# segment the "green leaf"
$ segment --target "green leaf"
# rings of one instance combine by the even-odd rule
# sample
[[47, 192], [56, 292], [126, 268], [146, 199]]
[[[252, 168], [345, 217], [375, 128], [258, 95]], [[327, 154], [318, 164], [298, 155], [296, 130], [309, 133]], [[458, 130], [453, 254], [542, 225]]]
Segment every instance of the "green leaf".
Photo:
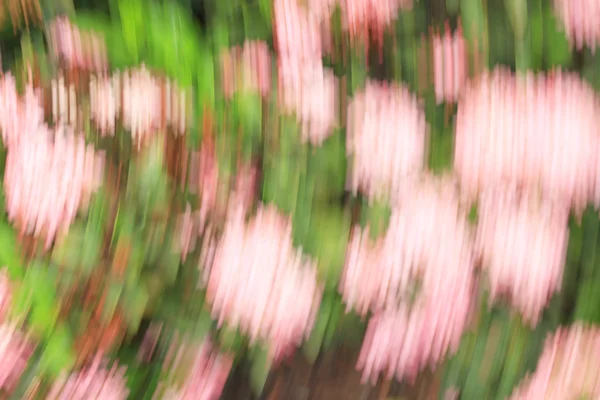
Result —
[[149, 294], [144, 284], [135, 287], [126, 289], [122, 297], [122, 303], [129, 332], [133, 334], [137, 332], [149, 299]]
[[544, 14], [544, 52], [546, 55], [546, 59], [547, 67], [558, 67], [560, 66], [566, 68], [570, 67], [572, 63], [572, 57], [568, 40], [563, 32], [559, 31], [556, 19], [551, 6], [546, 6]]
[[47, 374], [56, 379], [62, 371], [67, 372], [71, 370], [75, 362], [75, 358], [72, 347], [73, 341], [70, 332], [63, 326], [59, 326], [54, 332], [46, 344], [40, 362], [40, 369], [42, 373]]
[[334, 302], [333, 299], [333, 295], [329, 294], [324, 296], [321, 305], [318, 316], [312, 331], [308, 339], [303, 346], [304, 353], [310, 363], [314, 363], [316, 360], [320, 351], [327, 329], [329, 320], [332, 314]]
[[384, 235], [387, 230], [392, 211], [390, 205], [385, 201], [379, 201], [371, 203], [364, 199], [361, 210], [361, 226], [364, 228], [369, 227], [369, 232], [371, 239], [375, 240]]
[[269, 351], [265, 348], [256, 346], [251, 359], [250, 374], [250, 385], [253, 391], [257, 396], [261, 394], [269, 374], [272, 362], [269, 358]]
[[104, 300], [104, 304], [102, 312], [102, 318], [104, 322], [110, 322], [112, 319], [118, 305], [125, 285], [121, 282], [115, 281], [111, 281], [108, 286], [108, 289]]
[[350, 228], [350, 215], [344, 210], [337, 208], [329, 208], [325, 209], [315, 209], [310, 217], [311, 225], [310, 233], [307, 244], [307, 252], [318, 258], [319, 271], [320, 275], [325, 281], [328, 287], [334, 287], [338, 284], [344, 264]]
[[0, 263], [7, 266], [9, 274], [12, 279], [17, 279], [24, 276], [24, 270], [20, 260], [19, 254], [17, 250], [17, 242], [15, 233], [7, 221], [0, 222]]

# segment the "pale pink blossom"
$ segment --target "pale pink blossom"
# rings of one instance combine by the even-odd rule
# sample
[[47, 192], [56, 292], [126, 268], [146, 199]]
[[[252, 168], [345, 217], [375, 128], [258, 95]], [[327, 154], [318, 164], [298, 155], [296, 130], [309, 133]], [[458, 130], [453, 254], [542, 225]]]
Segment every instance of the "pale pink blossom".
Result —
[[500, 190], [489, 190], [483, 194], [479, 203], [479, 219], [477, 239], [478, 252], [482, 255], [483, 266], [489, 282], [491, 302], [501, 295], [507, 295], [511, 302], [521, 313], [526, 322], [535, 325], [551, 296], [560, 289], [562, 278], [568, 240], [568, 221], [569, 209], [568, 204], [555, 202], [538, 195], [534, 192], [520, 191], [510, 187], [504, 187]]
[[47, 249], [58, 233], [64, 233], [75, 218], [80, 207], [85, 207], [91, 195], [101, 183], [104, 162], [102, 154], [97, 154], [91, 145], [86, 145], [82, 135], [75, 135], [68, 127], [58, 127], [54, 133], [43, 125], [38, 128], [37, 136], [21, 141], [18, 146], [12, 147], [8, 151], [4, 181], [6, 200], [6, 207], [10, 221], [17, 224], [21, 232], [45, 237]]
[[5, 74], [0, 79], [0, 129], [2, 132], [2, 139], [6, 147], [12, 147], [19, 143], [21, 138], [36, 134], [39, 126], [43, 123], [44, 114], [39, 93], [30, 83], [26, 85], [24, 94], [21, 98], [18, 94], [14, 77], [10, 74]]
[[126, 71], [122, 76], [122, 88], [123, 92], [122, 96], [123, 124], [126, 129], [130, 130], [134, 142], [139, 146], [147, 139], [153, 136], [160, 127], [162, 116], [162, 91], [157, 79], [155, 79], [143, 64], [139, 69]]
[[372, 32], [380, 43], [382, 43], [383, 32], [392, 25], [399, 11], [412, 9], [413, 4], [413, 0], [341, 0], [342, 23], [344, 28], [349, 32], [351, 39], [360, 39], [366, 42], [369, 32]]
[[298, 0], [275, 0], [273, 5], [274, 15], [274, 41], [278, 56], [284, 58], [292, 59], [302, 62], [320, 60], [324, 54], [328, 50], [325, 46], [329, 43], [325, 38], [329, 36], [329, 27], [328, 18], [333, 8], [329, 6], [329, 1], [315, 0], [311, 2], [322, 6], [308, 7], [301, 5]]
[[287, 113], [295, 114], [296, 118], [301, 125], [303, 141], [309, 142], [313, 145], [318, 146], [333, 133], [334, 128], [338, 126], [339, 112], [339, 90], [338, 81], [332, 70], [324, 68], [320, 61], [298, 64], [297, 60], [281, 57], [279, 63], [279, 71], [280, 107]]
[[92, 399], [123, 400], [127, 399], [129, 392], [125, 375], [125, 367], [119, 367], [116, 363], [109, 369], [100, 356], [96, 356], [90, 365], [86, 366], [80, 371], [67, 375], [61, 376], [53, 385], [47, 398], [49, 400], [83, 400]]
[[292, 244], [290, 220], [282, 216], [273, 207], [259, 207], [255, 216], [246, 224], [245, 219], [245, 210], [241, 207], [236, 208], [230, 207], [224, 233], [217, 246], [209, 275], [207, 290], [207, 300], [211, 305], [213, 314], [221, 325], [224, 321], [230, 328], [239, 328], [241, 332], [249, 336], [253, 344], [260, 340], [269, 346], [271, 357], [277, 359], [303, 341], [309, 333], [314, 323], [315, 313], [319, 306], [322, 290], [317, 281], [317, 271], [315, 263], [305, 257]]
[[53, 79], [51, 83], [52, 99], [52, 110], [53, 122], [56, 124], [68, 124], [72, 126], [76, 126], [79, 107], [74, 84], [66, 85], [64, 78], [62, 76], [57, 79]]
[[170, 126], [175, 134], [184, 135], [190, 124], [190, 107], [192, 102], [191, 97], [191, 93], [189, 89], [181, 88], [174, 82], [168, 79], [167, 78], [165, 85], [164, 107], [165, 123]]
[[369, 310], [375, 313], [370, 321], [361, 352], [358, 367], [363, 370], [363, 377], [376, 379], [380, 372], [387, 370], [388, 377], [396, 376], [400, 380], [406, 377], [412, 378], [427, 365], [434, 365], [450, 351], [455, 351], [467, 323], [473, 292], [473, 236], [468, 225], [466, 211], [459, 202], [457, 187], [451, 179], [425, 176], [411, 182], [394, 205], [388, 228], [384, 235], [374, 242], [367, 237], [368, 233], [355, 230], [348, 248], [340, 288], [347, 309], [353, 309], [364, 316]]
[[465, 88], [457, 112], [454, 165], [463, 193], [470, 199], [474, 199], [479, 191], [487, 187], [496, 187], [508, 184], [524, 187], [539, 188], [550, 197], [568, 202], [580, 213], [591, 200], [599, 201], [598, 170], [600, 111], [597, 95], [578, 75], [558, 71], [548, 75], [530, 73], [516, 76], [503, 69], [498, 69], [489, 74], [484, 74]]
[[222, 54], [221, 59], [222, 84], [225, 95], [230, 98], [238, 91], [245, 92], [255, 92], [265, 97], [269, 94], [271, 87], [271, 58], [269, 49], [267, 43], [262, 41], [245, 41], [242, 47], [235, 47]]
[[65, 17], [60, 17], [53, 21], [49, 26], [52, 47], [55, 55], [63, 59], [68, 67], [72, 68], [76, 67], [95, 71], [106, 70], [108, 62], [106, 51], [106, 45], [103, 39], [97, 33], [89, 32], [82, 32]]
[[10, 392], [18, 383], [21, 376], [25, 370], [28, 362], [33, 352], [33, 346], [25, 336], [17, 329], [16, 325], [9, 323], [2, 323], [0, 326], [0, 360], [2, 360], [2, 368], [0, 368], [0, 388]]
[[438, 32], [432, 37], [434, 77], [434, 86], [437, 104], [444, 102], [451, 103], [457, 102], [462, 87], [465, 83], [467, 78], [467, 69], [468, 63], [465, 42], [460, 28], [452, 34], [447, 23], [443, 37]]
[[426, 158], [427, 125], [424, 112], [420, 106], [416, 97], [404, 86], [391, 85], [367, 82], [365, 91], [357, 93], [349, 104], [347, 128], [347, 152], [350, 157], [350, 188], [354, 193], [360, 192], [372, 199], [388, 196], [392, 196], [401, 191], [406, 180], [420, 173], [425, 166]]
[[234, 360], [228, 355], [218, 353], [213, 347], [210, 341], [206, 340], [199, 346], [195, 346], [185, 343], [177, 344], [176, 349], [172, 346], [170, 353], [173, 359], [167, 366], [169, 371], [176, 371], [182, 368], [186, 371], [183, 385], [168, 387], [162, 395], [161, 399], [168, 400], [218, 400], [220, 397], [226, 382]]
[[567, 37], [572, 46], [581, 51], [587, 45], [593, 53], [600, 40], [600, 3], [594, 0], [553, 0], [554, 10], [563, 26]]
[[600, 331], [595, 327], [586, 327], [577, 323], [569, 327], [561, 327], [547, 338], [535, 372], [530, 376], [516, 389], [511, 398], [515, 400], [556, 400], [586, 398], [596, 399], [600, 398], [600, 365], [598, 361], [600, 354]]
[[113, 135], [115, 131], [116, 120], [120, 114], [121, 106], [120, 76], [116, 73], [113, 77], [95, 76], [90, 76], [90, 98], [91, 118], [100, 130], [102, 136]]

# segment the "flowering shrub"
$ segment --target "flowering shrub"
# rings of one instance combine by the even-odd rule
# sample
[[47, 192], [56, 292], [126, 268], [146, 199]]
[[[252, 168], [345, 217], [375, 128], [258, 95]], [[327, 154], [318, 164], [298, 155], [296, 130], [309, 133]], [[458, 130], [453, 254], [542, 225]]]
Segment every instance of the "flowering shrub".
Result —
[[476, 399], [597, 397], [596, 324], [600, 323], [599, 207], [600, 203], [600, 58], [596, 55], [597, 5], [583, 0], [481, 2], [476, 0], [429, 2], [405, 0], [293, 0], [164, 2], [152, 0], [87, 1], [87, 12], [68, 1], [6, 0], [0, 14], [3, 41], [0, 83], [0, 169], [5, 183], [0, 197], [5, 211], [0, 222], [0, 354], [0, 397], [64, 399], [222, 399], [246, 377], [256, 397], [264, 392], [272, 398], [296, 398], [281, 391], [281, 374], [303, 354], [313, 364], [338, 345], [355, 348], [363, 385], [379, 385], [382, 399], [394, 378], [407, 388], [433, 371], [429, 397]]

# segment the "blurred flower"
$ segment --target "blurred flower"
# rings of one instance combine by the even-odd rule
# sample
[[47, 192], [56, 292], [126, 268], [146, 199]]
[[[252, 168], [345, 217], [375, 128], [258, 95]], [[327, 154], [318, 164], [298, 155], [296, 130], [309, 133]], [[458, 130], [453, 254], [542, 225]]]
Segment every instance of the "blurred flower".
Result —
[[434, 85], [437, 103], [439, 104], [443, 102], [454, 103], [458, 100], [459, 93], [467, 78], [467, 57], [464, 39], [460, 27], [453, 35], [450, 31], [450, 27], [447, 23], [443, 37], [437, 32], [433, 37]]
[[307, 141], [316, 146], [321, 145], [324, 140], [333, 133], [333, 129], [338, 125], [339, 95], [338, 81], [332, 70], [324, 68], [320, 61], [301, 64], [295, 62], [299, 60], [282, 57], [279, 62], [279, 82], [281, 106], [285, 112], [296, 114], [298, 122], [302, 124], [302, 137], [305, 142]]
[[477, 240], [477, 247], [483, 258], [483, 266], [488, 274], [490, 286], [490, 296], [492, 301], [500, 294], [508, 294], [513, 304], [522, 314], [525, 321], [535, 325], [544, 307], [554, 292], [560, 289], [568, 241], [568, 205], [541, 198], [530, 192], [519, 192], [513, 188], [504, 188], [500, 190], [491, 190], [484, 193], [479, 204], [479, 222]]
[[188, 111], [191, 101], [190, 92], [184, 88], [180, 88], [176, 83], [166, 78], [164, 94], [165, 93], [163, 104], [164, 104], [165, 123], [171, 127], [176, 134], [184, 134], [189, 124], [189, 111]]
[[361, 192], [373, 199], [388, 195], [392, 195], [400, 191], [406, 179], [421, 172], [425, 164], [425, 151], [427, 128], [424, 111], [420, 108], [416, 98], [405, 86], [387, 85], [368, 81], [365, 91], [356, 94], [349, 104], [347, 130], [347, 151], [351, 158], [351, 167], [350, 188], [354, 193]]
[[83, 136], [76, 135], [67, 127], [58, 127], [53, 140], [47, 127], [41, 125], [36, 137], [23, 138], [18, 146], [10, 148], [7, 156], [4, 183], [9, 220], [16, 224], [22, 232], [32, 233], [37, 236], [43, 235], [46, 239], [46, 249], [50, 246], [57, 233], [66, 231], [75, 217], [80, 206], [85, 207], [92, 193], [101, 183], [103, 168], [103, 156], [97, 154], [91, 145], [86, 146]]
[[52, 94], [52, 109], [53, 121], [57, 124], [69, 124], [72, 126], [76, 126], [77, 118], [77, 114], [79, 109], [76, 96], [75, 87], [72, 83], [67, 87], [62, 76], [57, 79], [52, 80], [51, 86]]
[[591, 398], [595, 399], [600, 397], [600, 365], [598, 361], [600, 354], [600, 331], [594, 327], [585, 327], [578, 323], [567, 328], [561, 328], [547, 338], [535, 372], [520, 385], [513, 394], [511, 398], [515, 400], [535, 400], [539, 399], [552, 400], [557, 400], [583, 398]]
[[97, 71], [106, 70], [107, 64], [106, 46], [104, 40], [98, 34], [90, 32], [82, 32], [65, 17], [60, 17], [53, 21], [49, 27], [53, 49], [56, 56], [61, 57], [69, 68], [79, 68]]
[[262, 41], [245, 41], [243, 47], [235, 47], [222, 54], [221, 59], [221, 69], [223, 89], [227, 97], [231, 98], [236, 91], [246, 92], [257, 92], [263, 97], [267, 96], [270, 90], [271, 82], [271, 61], [270, 52], [267, 43]]
[[123, 125], [130, 130], [134, 141], [139, 147], [143, 141], [151, 137], [160, 126], [162, 115], [162, 103], [161, 88], [156, 78], [151, 75], [143, 64], [142, 67], [134, 70], [129, 70], [122, 75], [122, 79], [123, 95], [122, 93]]
[[14, 389], [27, 366], [28, 361], [33, 352], [33, 347], [26, 338], [17, 328], [15, 324], [3, 323], [0, 326], [0, 360], [2, 360], [2, 367], [0, 370], [0, 388], [9, 392]]
[[127, 399], [129, 393], [124, 367], [118, 367], [116, 363], [109, 369], [100, 356], [96, 356], [91, 364], [82, 369], [81, 371], [73, 373], [68, 376], [62, 376], [54, 383], [47, 398], [49, 400], [85, 400], [90, 399], [123, 400]]
[[242, 333], [249, 335], [253, 343], [257, 340], [264, 340], [270, 347], [271, 357], [278, 359], [281, 355], [300, 343], [309, 333], [314, 322], [315, 313], [318, 308], [322, 291], [318, 284], [316, 266], [293, 247], [291, 237], [291, 224], [289, 220], [278, 214], [274, 208], [259, 208], [255, 217], [246, 224], [244, 218], [245, 210], [241, 206], [237, 209], [230, 208], [224, 232], [215, 252], [213, 263], [210, 269], [207, 291], [207, 299], [211, 304], [213, 313], [220, 323], [226, 322], [231, 328], [239, 328]]
[[600, 4], [593, 0], [554, 0], [553, 2], [555, 11], [565, 30], [565, 33], [571, 44], [578, 50], [582, 50], [584, 46], [588, 46], [593, 53], [600, 39], [600, 26], [597, 19], [600, 15]]
[[232, 358], [226, 355], [220, 354], [214, 351], [209, 341], [205, 341], [199, 346], [192, 346], [185, 343], [177, 345], [177, 351], [174, 355], [173, 363], [168, 363], [167, 369], [170, 371], [178, 371], [181, 364], [187, 361], [190, 365], [186, 369], [186, 375], [182, 387], [169, 387], [165, 392], [161, 398], [165, 400], [218, 400], [226, 382], [233, 363]]
[[274, 0], [274, 34], [275, 48], [279, 57], [293, 59], [302, 62], [320, 60], [327, 49], [323, 47], [330, 42], [326, 39], [330, 36], [328, 19], [333, 9], [332, 0], [311, 0], [309, 7], [302, 6], [298, 0]]
[[365, 316], [369, 310], [374, 312], [364, 340], [359, 363], [365, 377], [376, 379], [380, 372], [387, 369], [389, 378], [395, 374], [399, 380], [406, 376], [412, 378], [429, 363], [434, 365], [449, 351], [457, 348], [469, 314], [473, 289], [473, 237], [468, 225], [466, 211], [459, 203], [457, 187], [452, 180], [426, 176], [412, 182], [394, 205], [387, 232], [373, 244], [367, 237], [368, 233], [355, 231], [348, 249], [340, 290], [348, 309], [353, 309]]
[[101, 132], [102, 136], [114, 135], [116, 120], [119, 115], [121, 106], [120, 75], [115, 75], [111, 78], [100, 76], [90, 76], [90, 96], [91, 118], [97, 125]]
[[600, 189], [597, 184], [599, 159], [598, 154], [600, 143], [597, 128], [600, 124], [600, 116], [597, 97], [593, 89], [581, 80], [577, 74], [558, 72], [547, 75], [537, 75], [515, 76], [501, 68], [490, 74], [485, 74], [472, 84], [467, 86], [458, 108], [456, 130], [454, 166], [460, 181], [462, 191], [472, 200], [481, 189], [509, 184], [534, 188], [539, 188], [551, 198], [568, 202], [580, 213], [591, 199], [600, 201], [600, 195], [593, 192]]
[[44, 117], [44, 113], [38, 91], [29, 84], [26, 85], [24, 95], [21, 99], [18, 94], [14, 77], [10, 74], [5, 74], [0, 79], [0, 128], [2, 132], [2, 139], [6, 147], [12, 147], [18, 144], [22, 138], [37, 134], [39, 127], [43, 122]]
[[341, 0], [342, 23], [344, 28], [349, 32], [351, 39], [359, 38], [367, 43], [368, 35], [371, 31], [379, 43], [383, 44], [383, 33], [385, 29], [391, 26], [397, 15], [400, 10], [411, 10], [413, 5], [413, 0]]

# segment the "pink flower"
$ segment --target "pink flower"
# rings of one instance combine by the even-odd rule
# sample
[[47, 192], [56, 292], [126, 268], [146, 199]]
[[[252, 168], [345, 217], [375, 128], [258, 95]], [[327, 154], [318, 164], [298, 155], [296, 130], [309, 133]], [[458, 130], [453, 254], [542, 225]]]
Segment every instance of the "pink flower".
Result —
[[280, 105], [285, 112], [295, 114], [298, 121], [302, 126], [302, 136], [303, 140], [317, 146], [321, 145], [323, 141], [333, 133], [334, 128], [338, 126], [339, 112], [339, 88], [337, 79], [331, 70], [323, 68], [321, 61], [300, 64], [294, 59], [281, 58], [279, 64]]
[[[233, 363], [233, 359], [227, 355], [220, 354], [214, 351], [209, 341], [205, 341], [199, 346], [190, 346], [185, 343], [177, 345], [177, 351], [174, 355], [173, 362], [167, 366], [169, 371], [176, 371], [180, 369], [180, 365], [186, 362], [190, 365], [186, 370], [186, 376], [183, 383], [180, 387], [174, 386], [168, 388], [161, 398], [167, 400], [218, 400], [224, 387]], [[171, 352], [176, 349], [172, 347]]]
[[366, 41], [369, 31], [373, 32], [378, 40], [382, 43], [383, 34], [384, 30], [391, 26], [397, 15], [400, 10], [411, 10], [413, 5], [413, 0], [385, 0], [381, 1], [375, 0], [341, 0], [342, 23], [344, 27], [349, 33], [352, 40], [358, 38]]
[[29, 359], [33, 352], [33, 347], [29, 342], [17, 328], [14, 324], [4, 323], [0, 325], [0, 358], [2, 361], [2, 367], [0, 370], [0, 388], [9, 391], [13, 390], [18, 383], [19, 379], [25, 370]]
[[97, 71], [106, 70], [107, 64], [106, 46], [104, 40], [94, 33], [88, 32], [83, 33], [66, 18], [62, 17], [53, 21], [50, 25], [51, 42], [54, 52], [57, 57], [61, 57], [70, 68], [74, 67]]
[[502, 188], [502, 190], [490, 190], [483, 195], [479, 204], [478, 250], [482, 255], [490, 286], [490, 296], [492, 301], [501, 294], [507, 294], [514, 305], [522, 314], [526, 322], [536, 324], [546, 304], [554, 293], [560, 289], [568, 240], [568, 205], [554, 202], [530, 192], [520, 192], [512, 188]]
[[76, 126], [77, 120], [77, 114], [79, 110], [74, 84], [66, 85], [63, 77], [62, 76], [57, 79], [52, 80], [51, 86], [52, 94], [52, 109], [53, 121], [57, 124], [68, 124], [72, 126]]
[[511, 399], [518, 400], [535, 400], [539, 399], [552, 400], [583, 398], [600, 398], [600, 365], [597, 361], [600, 356], [600, 333], [598, 328], [584, 327], [579, 323], [567, 328], [559, 328], [556, 333], [549, 336], [546, 340], [543, 352], [538, 362], [536, 370], [533, 375], [527, 378], [512, 395]]
[[392, 195], [399, 192], [407, 179], [420, 173], [425, 165], [425, 148], [428, 130], [424, 112], [419, 105], [416, 97], [410, 93], [405, 86], [387, 85], [372, 82], [368, 82], [365, 91], [355, 95], [349, 106], [347, 128], [347, 151], [351, 159], [351, 173], [349, 185], [353, 193], [360, 192], [373, 199]]
[[317, 269], [313, 262], [304, 258], [292, 245], [290, 221], [277, 213], [274, 208], [260, 207], [253, 219], [246, 223], [244, 218], [245, 210], [240, 208], [230, 208], [223, 236], [217, 246], [209, 275], [207, 290], [207, 299], [211, 305], [213, 314], [221, 323], [226, 322], [231, 328], [239, 328], [241, 332], [248, 335], [254, 344], [258, 339], [265, 342], [270, 346], [271, 356], [275, 358], [302, 342], [309, 333], [314, 322], [315, 313], [318, 308], [322, 291], [317, 281]]
[[594, 52], [600, 38], [600, 26], [597, 21], [600, 16], [600, 4], [594, 0], [554, 0], [554, 8], [559, 20], [561, 21], [564, 27], [566, 35], [572, 46], [575, 46], [579, 51], [586, 45]]
[[0, 80], [0, 129], [2, 132], [2, 139], [6, 147], [12, 147], [18, 144], [22, 138], [37, 134], [39, 127], [43, 122], [44, 116], [44, 112], [39, 94], [30, 84], [27, 84], [24, 95], [21, 99], [18, 94], [14, 77], [10, 74], [4, 74]]
[[83, 136], [77, 136], [67, 127], [58, 127], [53, 140], [51, 132], [44, 126], [40, 126], [37, 136], [22, 140], [19, 145], [10, 148], [7, 156], [4, 182], [7, 210], [10, 221], [17, 224], [20, 230], [37, 236], [42, 235], [46, 238], [46, 249], [50, 246], [57, 233], [64, 233], [75, 218], [79, 207], [85, 207], [90, 196], [101, 183], [103, 168], [103, 155], [97, 155], [91, 145], [86, 146]]
[[322, 0], [312, 1], [320, 5], [325, 4], [325, 8], [315, 7], [304, 7], [296, 0], [275, 0], [273, 5], [274, 13], [274, 36], [275, 46], [278, 56], [283, 58], [296, 60], [302, 62], [321, 60], [325, 50], [323, 45], [328, 42], [323, 39], [328, 36], [327, 28], [329, 24], [325, 22], [329, 14], [327, 2]]
[[433, 44], [434, 84], [437, 104], [444, 102], [451, 103], [455, 103], [458, 99], [461, 89], [467, 78], [467, 58], [465, 44], [460, 27], [454, 34], [450, 34], [450, 27], [446, 23], [445, 33], [443, 37], [437, 32], [432, 38]]
[[103, 136], [114, 135], [115, 130], [116, 120], [120, 113], [121, 104], [120, 79], [119, 75], [115, 75], [111, 78], [100, 76], [90, 76], [90, 96], [91, 118], [96, 124]]
[[538, 188], [552, 198], [564, 200], [580, 212], [592, 200], [600, 200], [598, 192], [599, 139], [597, 128], [600, 124], [600, 116], [597, 97], [594, 91], [575, 74], [556, 72], [549, 75], [537, 75], [515, 76], [505, 70], [499, 69], [490, 74], [485, 74], [466, 88], [458, 107], [456, 131], [454, 166], [460, 181], [462, 191], [472, 200], [481, 189], [509, 184], [525, 187]]
[[386, 234], [373, 244], [367, 237], [368, 232], [355, 231], [348, 250], [340, 290], [347, 307], [364, 315], [369, 311], [374, 312], [362, 348], [358, 366], [363, 370], [363, 377], [376, 379], [380, 372], [387, 370], [389, 377], [395, 376], [400, 380], [406, 377], [412, 378], [428, 364], [435, 364], [449, 352], [456, 349], [467, 322], [473, 291], [473, 238], [466, 219], [466, 211], [459, 203], [457, 188], [451, 180], [426, 176], [412, 182], [396, 201]]
[[223, 89], [227, 97], [232, 97], [235, 91], [252, 92], [258, 92], [261, 96], [266, 97], [270, 91], [271, 81], [271, 61], [270, 52], [267, 43], [260, 41], [245, 41], [243, 47], [235, 47], [221, 56], [221, 66]]
[[119, 367], [115, 364], [108, 370], [106, 363], [102, 361], [100, 356], [96, 356], [92, 363], [80, 371], [67, 376], [63, 376], [54, 383], [47, 398], [49, 400], [83, 400], [92, 399], [123, 400], [127, 399], [129, 392], [125, 375], [125, 367]]
[[123, 116], [123, 123], [124, 127], [131, 131], [132, 138], [139, 147], [146, 140], [153, 136], [157, 129], [160, 128], [162, 116], [162, 90], [156, 78], [151, 75], [143, 64], [141, 68], [125, 72], [122, 76], [123, 100], [122, 104]]

